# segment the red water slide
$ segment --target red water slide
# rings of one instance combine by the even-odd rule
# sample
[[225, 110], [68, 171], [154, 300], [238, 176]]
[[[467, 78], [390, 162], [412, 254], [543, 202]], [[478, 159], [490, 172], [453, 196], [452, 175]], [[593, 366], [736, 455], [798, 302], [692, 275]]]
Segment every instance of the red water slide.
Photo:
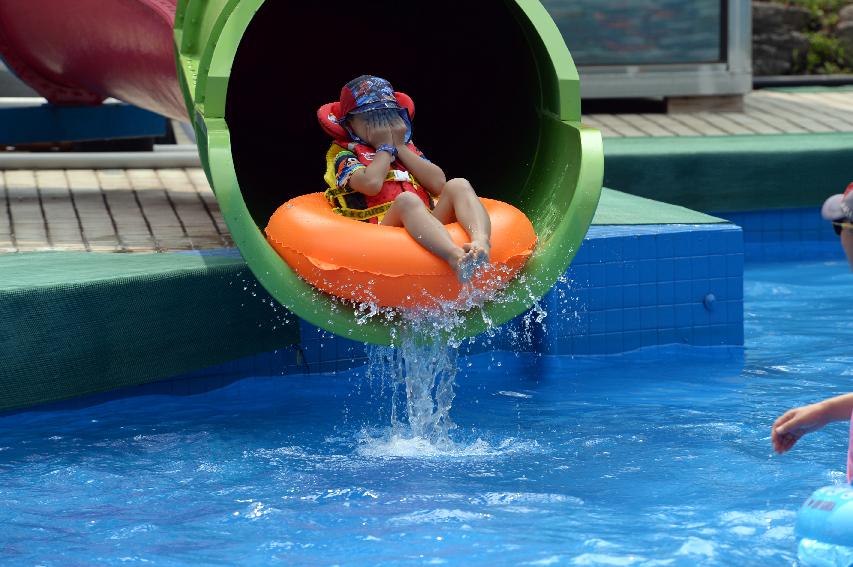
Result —
[[53, 104], [97, 104], [110, 96], [173, 118], [187, 120], [186, 109], [179, 85], [172, 35], [177, 0], [1, 0], [0, 5], [0, 55], [13, 72]]

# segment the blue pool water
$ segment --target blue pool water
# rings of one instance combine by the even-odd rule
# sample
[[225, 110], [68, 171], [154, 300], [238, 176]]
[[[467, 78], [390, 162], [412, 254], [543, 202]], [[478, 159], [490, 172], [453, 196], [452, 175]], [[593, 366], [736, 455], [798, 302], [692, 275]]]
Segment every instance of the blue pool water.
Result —
[[216, 392], [187, 397], [139, 397], [79, 410], [20, 414], [0, 418], [0, 554], [2, 565], [209, 565], [430, 564], [623, 565], [790, 565], [796, 563], [795, 512], [814, 488], [844, 480], [846, 424], [837, 424], [807, 438], [787, 456], [773, 456], [768, 437], [773, 419], [787, 408], [853, 389], [850, 322], [853, 318], [853, 277], [842, 263], [769, 265], [749, 268], [745, 287], [747, 351], [666, 347], [612, 357], [554, 358], [495, 353], [461, 360], [453, 411], [455, 447], [443, 449], [390, 437], [388, 392], [356, 371], [346, 375], [246, 379]]

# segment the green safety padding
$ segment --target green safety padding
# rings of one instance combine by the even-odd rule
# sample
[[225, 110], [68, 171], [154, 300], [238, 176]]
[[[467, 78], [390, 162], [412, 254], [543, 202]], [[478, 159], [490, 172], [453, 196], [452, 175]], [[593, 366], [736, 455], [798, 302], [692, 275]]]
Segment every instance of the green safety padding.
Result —
[[92, 283], [99, 280], [113, 281], [117, 278], [131, 278], [175, 271], [200, 270], [208, 268], [244, 265], [242, 259], [226, 252], [209, 254], [175, 253], [104, 254], [77, 252], [46, 252], [40, 253], [0, 254], [0, 273], [4, 274], [0, 282], [0, 291], [10, 291], [43, 287], [72, 286]]
[[679, 206], [664, 203], [632, 195], [603, 187], [599, 205], [592, 222], [593, 225], [637, 225], [660, 224], [705, 224], [724, 223], [728, 221]]
[[842, 192], [853, 179], [853, 133], [830, 133], [826, 134], [797, 134], [745, 135], [722, 137], [636, 138], [608, 138], [604, 144], [606, 157], [605, 184], [635, 195], [679, 205], [698, 211], [724, 212], [820, 206], [828, 195]]
[[278, 306], [274, 313], [271, 298], [257, 285], [241, 258], [201, 257], [185, 254], [105, 254], [60, 252], [0, 255], [0, 400], [0, 411], [8, 410], [155, 381], [255, 354], [283, 348], [299, 342], [298, 321]]

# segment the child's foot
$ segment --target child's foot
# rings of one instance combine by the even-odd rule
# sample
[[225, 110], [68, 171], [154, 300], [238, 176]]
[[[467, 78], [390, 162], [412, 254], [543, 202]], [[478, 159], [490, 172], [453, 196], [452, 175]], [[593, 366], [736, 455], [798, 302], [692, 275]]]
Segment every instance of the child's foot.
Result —
[[486, 239], [473, 239], [471, 242], [463, 245], [463, 250], [467, 253], [473, 253], [478, 259], [478, 263], [488, 263], [490, 260], [490, 242]]
[[480, 250], [470, 248], [469, 245], [465, 245], [462, 256], [453, 264], [451, 264], [460, 282], [464, 284], [470, 282], [477, 273], [484, 265], [488, 264], [488, 256]]
[[480, 265], [475, 254], [469, 251], [465, 251], [460, 248], [458, 257], [449, 262], [459, 281], [463, 284], [470, 282]]

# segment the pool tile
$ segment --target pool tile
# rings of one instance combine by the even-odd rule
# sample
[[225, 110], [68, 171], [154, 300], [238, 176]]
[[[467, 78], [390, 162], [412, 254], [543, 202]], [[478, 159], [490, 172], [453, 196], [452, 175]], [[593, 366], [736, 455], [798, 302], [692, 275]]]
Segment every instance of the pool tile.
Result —
[[657, 325], [659, 328], [664, 327], [675, 327], [675, 307], [672, 305], [662, 305], [658, 307], [657, 314]]
[[622, 344], [623, 352], [627, 352], [641, 348], [643, 346], [642, 341], [643, 333], [640, 331], [630, 331], [622, 334]]
[[657, 258], [657, 249], [655, 239], [649, 236], [645, 236], [638, 239], [639, 249], [639, 258], [642, 259], [652, 260]]
[[642, 327], [641, 322], [640, 309], [636, 308], [627, 308], [622, 310], [622, 320], [624, 331], [639, 331]]
[[623, 264], [623, 284], [636, 284], [640, 283], [640, 264], [638, 260], [626, 260]]
[[605, 281], [608, 286], [621, 285], [624, 280], [624, 264], [621, 262], [612, 262], [605, 265]]
[[660, 305], [671, 305], [675, 303], [675, 291], [676, 285], [674, 282], [662, 281], [656, 285], [657, 303]]
[[606, 332], [606, 316], [604, 311], [598, 310], [600, 311], [590, 311], [588, 315], [589, 319], [589, 333], [594, 334], [602, 333]]
[[692, 326], [692, 306], [684, 304], [680, 305], [676, 305], [673, 307], [674, 311], [674, 327], [679, 328], [687, 328]]
[[673, 284], [673, 302], [676, 304], [682, 304], [690, 302], [693, 296], [692, 289], [692, 282], [689, 280], [685, 281], [678, 281]]
[[598, 311], [606, 308], [606, 292], [605, 288], [598, 287], [589, 289], [588, 306], [591, 311]]
[[608, 285], [605, 289], [605, 304], [607, 309], [621, 309], [623, 306], [623, 294], [621, 286], [617, 285], [612, 286]]
[[710, 268], [708, 262], [708, 256], [701, 256], [693, 257], [690, 262], [692, 279], [701, 279], [710, 277]]
[[588, 354], [607, 354], [607, 349], [608, 345], [607, 340], [607, 336], [603, 334], [591, 334], [588, 338]]
[[645, 307], [657, 305], [657, 284], [639, 284], [639, 305]]
[[657, 281], [671, 281], [675, 279], [675, 260], [666, 258], [668, 259], [661, 259], [657, 261]]
[[623, 311], [620, 307], [615, 309], [609, 309], [603, 313], [605, 313], [605, 329], [608, 334], [617, 334], [623, 331], [624, 327], [623, 320]]
[[623, 307], [626, 311], [640, 306], [640, 291], [639, 286], [635, 285], [622, 285], [623, 303]]
[[652, 330], [658, 328], [658, 308], [656, 307], [642, 307], [639, 309], [640, 313], [640, 322], [642, 330]]
[[655, 282], [658, 280], [657, 273], [657, 260], [641, 260], [639, 263], [639, 281], [641, 284]]

